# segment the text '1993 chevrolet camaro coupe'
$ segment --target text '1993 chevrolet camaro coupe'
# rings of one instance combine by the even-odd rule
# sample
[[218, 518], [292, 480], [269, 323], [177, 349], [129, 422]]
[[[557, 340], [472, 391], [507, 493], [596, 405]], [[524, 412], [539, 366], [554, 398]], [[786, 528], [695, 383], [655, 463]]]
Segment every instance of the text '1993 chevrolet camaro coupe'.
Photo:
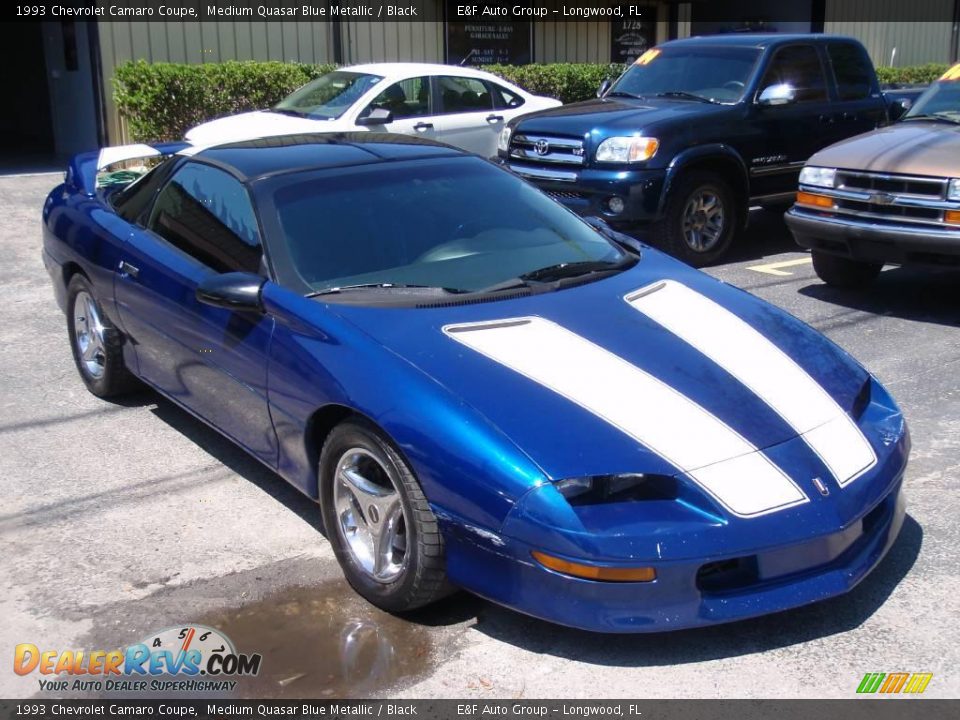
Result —
[[183, 144], [144, 148], [162, 160], [131, 185], [98, 187], [97, 170], [124, 150], [79, 155], [43, 207], [44, 259], [66, 317], [74, 356], [83, 381], [98, 396], [120, 393], [136, 377], [217, 429], [320, 504], [326, 532], [351, 586], [373, 603], [392, 612], [423, 606], [459, 587], [536, 617], [596, 631], [655, 631], [730, 621], [794, 607], [849, 591], [875, 567], [898, 535], [904, 513], [900, 490], [910, 444], [903, 416], [884, 388], [840, 348], [781, 310], [612, 231], [599, 221], [581, 219], [528, 184], [482, 159], [421, 138], [368, 134], [279, 137], [200, 149]]

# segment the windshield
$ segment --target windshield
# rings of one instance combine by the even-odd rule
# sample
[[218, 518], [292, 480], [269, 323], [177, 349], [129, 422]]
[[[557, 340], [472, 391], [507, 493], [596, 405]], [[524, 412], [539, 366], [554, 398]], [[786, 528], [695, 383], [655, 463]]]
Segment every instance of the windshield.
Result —
[[942, 80], [934, 84], [921, 94], [904, 118], [908, 119], [916, 117], [941, 117], [949, 120], [960, 121], [960, 80]]
[[545, 281], [611, 269], [636, 261], [596, 230], [531, 186], [478, 158], [459, 157], [373, 165], [346, 169], [309, 181], [295, 175], [275, 191], [274, 204], [291, 263], [304, 284], [313, 292], [372, 285], [381, 295], [385, 285], [424, 288], [444, 288], [449, 292], [492, 291], [494, 286], [511, 286], [511, 281]]
[[382, 80], [382, 76], [346, 71], [334, 71], [320, 77], [303, 86], [279, 102], [272, 110], [278, 112], [320, 119], [334, 119], [341, 115], [371, 88]]
[[608, 94], [622, 94], [644, 97], [654, 97], [660, 95], [688, 94], [716, 102], [727, 103], [737, 102], [743, 95], [753, 69], [760, 55], [760, 50], [755, 48], [710, 46], [693, 46], [655, 48], [647, 51], [618, 79]]

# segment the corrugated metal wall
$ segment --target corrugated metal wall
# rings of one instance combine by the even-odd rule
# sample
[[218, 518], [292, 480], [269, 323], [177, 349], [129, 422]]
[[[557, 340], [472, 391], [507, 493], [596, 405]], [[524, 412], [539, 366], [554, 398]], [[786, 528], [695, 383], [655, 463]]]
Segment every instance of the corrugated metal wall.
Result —
[[443, 21], [385, 23], [371, 22], [342, 22], [342, 29], [344, 62], [348, 64], [375, 62], [405, 61], [410, 62], [443, 62], [444, 44], [444, 30]]
[[864, 43], [875, 65], [890, 66], [894, 48], [896, 52], [893, 64], [898, 66], [951, 61], [952, 21], [955, 0], [910, 0], [911, 12], [922, 13], [923, 17], [944, 18], [939, 22], [899, 22], [890, 20], [897, 12], [903, 13], [903, 0], [827, 0], [824, 32], [854, 36]]
[[260, 22], [128, 22], [110, 21], [98, 23], [104, 86], [107, 99], [107, 131], [111, 143], [121, 142], [127, 135], [112, 100], [112, 80], [115, 66], [129, 60], [142, 59], [152, 62], [200, 63], [233, 60], [273, 60], [324, 63], [333, 61], [332, 23]]

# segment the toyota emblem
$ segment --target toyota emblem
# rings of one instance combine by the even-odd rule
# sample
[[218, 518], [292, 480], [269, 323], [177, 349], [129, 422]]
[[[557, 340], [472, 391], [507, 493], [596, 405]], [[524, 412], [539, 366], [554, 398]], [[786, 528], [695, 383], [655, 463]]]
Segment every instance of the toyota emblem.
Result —
[[535, 150], [537, 154], [542, 156], [547, 154], [550, 148], [549, 144], [545, 139], [541, 139], [536, 142], [535, 146]]

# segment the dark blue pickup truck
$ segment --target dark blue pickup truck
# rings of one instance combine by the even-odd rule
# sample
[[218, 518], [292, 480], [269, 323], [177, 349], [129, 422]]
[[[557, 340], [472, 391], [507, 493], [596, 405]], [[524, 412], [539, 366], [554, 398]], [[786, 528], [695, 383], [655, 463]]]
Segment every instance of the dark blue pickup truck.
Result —
[[853, 38], [822, 35], [753, 35], [737, 34], [674, 40], [647, 51], [615, 82], [601, 86], [599, 98], [523, 116], [504, 129], [498, 142], [498, 161], [579, 213], [601, 217], [613, 226], [646, 234], [649, 239], [694, 266], [709, 264], [724, 254], [747, 219], [750, 205], [788, 206], [797, 188], [799, 170], [808, 158], [823, 147], [890, 122], [907, 109], [911, 92], [883, 93], [865, 48]]

